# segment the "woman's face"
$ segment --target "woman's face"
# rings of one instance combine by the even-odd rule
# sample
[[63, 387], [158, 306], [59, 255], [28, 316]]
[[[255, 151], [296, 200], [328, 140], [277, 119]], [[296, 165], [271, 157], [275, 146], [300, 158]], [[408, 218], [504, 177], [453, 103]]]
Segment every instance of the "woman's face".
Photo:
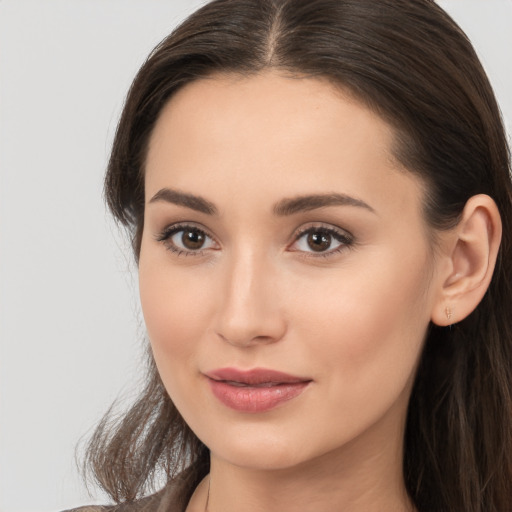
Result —
[[157, 366], [168, 393], [190, 427], [211, 450], [212, 456], [234, 464], [255, 468], [289, 468], [325, 455], [353, 451], [355, 446], [385, 446], [400, 442], [409, 394], [434, 303], [437, 273], [422, 212], [422, 190], [419, 180], [399, 166], [392, 155], [393, 132], [388, 125], [365, 108], [324, 81], [286, 77], [270, 72], [248, 78], [221, 76], [197, 81], [180, 90], [163, 110], [151, 137], [146, 166], [146, 208], [139, 269], [142, 307]]

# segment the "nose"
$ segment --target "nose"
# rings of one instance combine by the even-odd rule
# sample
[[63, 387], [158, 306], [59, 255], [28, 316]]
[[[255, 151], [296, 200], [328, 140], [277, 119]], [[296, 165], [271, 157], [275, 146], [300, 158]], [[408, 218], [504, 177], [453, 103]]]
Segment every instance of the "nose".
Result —
[[245, 347], [276, 342], [284, 336], [286, 329], [286, 323], [279, 297], [277, 273], [270, 262], [260, 255], [253, 253], [233, 255], [232, 260], [224, 269], [224, 279], [221, 298], [219, 297], [215, 329], [216, 334], [224, 341], [234, 346]]

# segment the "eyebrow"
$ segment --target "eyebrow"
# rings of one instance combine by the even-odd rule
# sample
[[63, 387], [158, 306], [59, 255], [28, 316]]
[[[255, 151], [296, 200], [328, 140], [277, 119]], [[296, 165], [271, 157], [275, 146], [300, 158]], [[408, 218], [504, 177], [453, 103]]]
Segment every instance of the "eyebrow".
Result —
[[[276, 203], [273, 208], [273, 213], [278, 216], [289, 216], [300, 212], [309, 211], [321, 208], [333, 206], [351, 206], [363, 208], [373, 213], [376, 213], [372, 207], [363, 201], [345, 194], [333, 193], [324, 194], [306, 195], [293, 198], [285, 198]], [[208, 215], [218, 215], [218, 210], [214, 204], [202, 197], [168, 188], [163, 188], [156, 193], [148, 202], [153, 203], [161, 201], [171, 203], [179, 206], [183, 206]]]
[[156, 193], [150, 200], [149, 203], [152, 203], [162, 201], [189, 208], [196, 211], [210, 215], [217, 215], [218, 211], [214, 204], [203, 198], [198, 196], [167, 188], [163, 188]]
[[325, 207], [336, 206], [353, 206], [363, 208], [373, 213], [376, 213], [372, 207], [363, 201], [345, 194], [333, 193], [326, 194], [308, 195], [284, 199], [278, 202], [273, 209], [275, 215], [282, 216], [292, 215], [299, 212], [308, 211]]

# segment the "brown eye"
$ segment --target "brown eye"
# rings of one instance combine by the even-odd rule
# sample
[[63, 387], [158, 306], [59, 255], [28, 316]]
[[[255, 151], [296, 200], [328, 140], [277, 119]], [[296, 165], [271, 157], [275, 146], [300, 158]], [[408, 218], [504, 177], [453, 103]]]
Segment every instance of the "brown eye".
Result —
[[333, 227], [314, 226], [301, 232], [297, 237], [295, 241], [290, 248], [290, 250], [305, 253], [313, 256], [315, 253], [322, 256], [326, 256], [333, 255], [353, 245], [354, 241], [353, 236], [341, 229], [333, 226]]
[[203, 230], [194, 226], [180, 225], [175, 225], [167, 228], [158, 236], [156, 237], [157, 241], [161, 242], [167, 249], [180, 255], [201, 255], [205, 250], [214, 249], [218, 249], [216, 242]]
[[324, 232], [320, 232], [310, 232], [307, 237], [307, 243], [310, 249], [316, 252], [322, 252], [330, 249], [332, 241], [332, 236], [329, 234]]
[[205, 234], [198, 230], [194, 229], [184, 229], [182, 232], [181, 240], [183, 247], [189, 250], [196, 250], [201, 249], [204, 244], [206, 239]]

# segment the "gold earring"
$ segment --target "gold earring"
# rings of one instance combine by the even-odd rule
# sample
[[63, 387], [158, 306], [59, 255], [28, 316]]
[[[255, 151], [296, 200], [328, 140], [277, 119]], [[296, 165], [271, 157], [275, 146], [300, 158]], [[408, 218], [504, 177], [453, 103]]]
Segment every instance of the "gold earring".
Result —
[[452, 316], [452, 311], [450, 307], [446, 307], [445, 309], [445, 313], [448, 320], [449, 321], [451, 320]]

